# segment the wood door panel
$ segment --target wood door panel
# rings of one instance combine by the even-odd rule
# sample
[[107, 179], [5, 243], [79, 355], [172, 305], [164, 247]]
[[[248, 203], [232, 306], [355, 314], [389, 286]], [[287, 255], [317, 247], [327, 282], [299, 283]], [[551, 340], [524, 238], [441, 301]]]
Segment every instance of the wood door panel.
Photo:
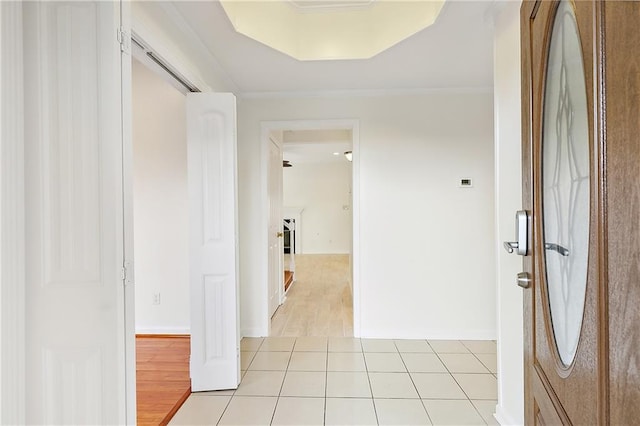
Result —
[[[557, 398], [548, 398], [535, 398], [535, 424], [550, 425], [569, 424], [568, 417], [561, 406]], [[548, 395], [549, 393], [538, 372], [533, 378], [533, 392], [537, 395]]]
[[590, 147], [590, 225], [586, 301], [577, 354], [571, 366], [565, 368], [559, 360], [551, 325], [545, 273], [541, 211], [541, 147], [546, 68], [553, 14], [558, 2], [526, 1], [522, 5], [523, 175], [523, 207], [532, 214], [530, 230], [532, 251], [523, 261], [524, 270], [532, 274], [532, 288], [524, 293], [525, 345], [525, 417], [528, 424], [637, 424], [640, 416], [640, 99], [640, 1], [602, 1], [573, 1], [583, 56], [587, 94]]
[[605, 117], [606, 121], [607, 206], [608, 250], [608, 309], [610, 393], [610, 424], [637, 424], [640, 420], [640, 266], [640, 145], [640, 30], [640, 2], [624, 2], [605, 2], [604, 7], [604, 47], [606, 60], [604, 70], [607, 101]]
[[[530, 255], [525, 258], [525, 271], [531, 271], [534, 279], [532, 289], [525, 297], [525, 313], [527, 321], [532, 329], [527, 330], [527, 338], [530, 348], [527, 352], [526, 363], [529, 370], [526, 387], [532, 391], [527, 404], [526, 420], [531, 424], [541, 422], [552, 424], [562, 423], [587, 424], [598, 424], [599, 390], [598, 372], [599, 314], [598, 281], [600, 267], [598, 263], [600, 229], [597, 217], [599, 187], [598, 182], [597, 142], [593, 132], [594, 116], [589, 115], [589, 138], [591, 165], [590, 240], [588, 277], [582, 326], [578, 350], [571, 366], [563, 366], [558, 355], [550, 317], [544, 260], [542, 225], [541, 163], [543, 124], [543, 115], [547, 58], [555, 14], [559, 2], [526, 2], [522, 9], [523, 53], [523, 129], [524, 175], [532, 179], [523, 183], [524, 204], [526, 209], [532, 212], [531, 235], [534, 241]], [[594, 31], [594, 2], [574, 2], [577, 25], [580, 36], [585, 73], [585, 82], [587, 97], [587, 111], [593, 111], [594, 99]]]

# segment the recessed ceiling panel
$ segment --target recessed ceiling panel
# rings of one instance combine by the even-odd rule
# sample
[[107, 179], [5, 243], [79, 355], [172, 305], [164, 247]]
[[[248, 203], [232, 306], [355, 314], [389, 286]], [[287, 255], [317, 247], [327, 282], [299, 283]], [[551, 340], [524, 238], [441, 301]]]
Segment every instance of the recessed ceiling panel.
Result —
[[250, 1], [224, 0], [220, 2], [231, 23], [236, 31], [301, 61], [318, 60], [365, 59], [374, 56], [433, 24], [441, 11], [445, 0], [411, 1], [295, 1]]

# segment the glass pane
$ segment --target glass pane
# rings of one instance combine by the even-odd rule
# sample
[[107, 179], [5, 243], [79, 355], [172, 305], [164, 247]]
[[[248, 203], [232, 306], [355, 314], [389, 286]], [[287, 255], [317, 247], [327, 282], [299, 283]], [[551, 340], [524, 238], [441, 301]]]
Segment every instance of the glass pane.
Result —
[[589, 232], [590, 194], [589, 140], [586, 89], [582, 55], [576, 21], [571, 4], [567, 1], [561, 1], [554, 22], [547, 67], [543, 120], [542, 159], [543, 234], [545, 251], [546, 274], [552, 325], [558, 352], [563, 363], [569, 366], [575, 357], [582, 323], [586, 290]]

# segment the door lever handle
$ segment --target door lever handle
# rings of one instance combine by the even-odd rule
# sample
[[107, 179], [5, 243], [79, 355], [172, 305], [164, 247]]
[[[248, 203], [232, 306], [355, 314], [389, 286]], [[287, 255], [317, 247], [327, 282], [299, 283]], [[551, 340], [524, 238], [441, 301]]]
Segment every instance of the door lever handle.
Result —
[[504, 242], [503, 245], [505, 249], [508, 253], [513, 253], [516, 248], [517, 250], [519, 245], [518, 242]]
[[509, 253], [515, 253], [519, 255], [526, 256], [528, 252], [528, 216], [527, 211], [521, 210], [516, 212], [515, 232], [517, 241], [508, 241], [503, 243], [505, 250]]
[[565, 256], [569, 256], [569, 249], [566, 248], [558, 244], [554, 243], [545, 243], [545, 249], [555, 251], [559, 253], [560, 255]]

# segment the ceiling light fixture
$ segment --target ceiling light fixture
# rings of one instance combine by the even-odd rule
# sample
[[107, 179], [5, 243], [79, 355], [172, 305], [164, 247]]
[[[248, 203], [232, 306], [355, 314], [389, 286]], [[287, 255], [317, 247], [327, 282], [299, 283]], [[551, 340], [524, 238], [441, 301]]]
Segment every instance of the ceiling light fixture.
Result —
[[343, 153], [345, 154], [344, 155], [346, 159], [350, 162], [352, 162], [352, 151], [347, 151]]

